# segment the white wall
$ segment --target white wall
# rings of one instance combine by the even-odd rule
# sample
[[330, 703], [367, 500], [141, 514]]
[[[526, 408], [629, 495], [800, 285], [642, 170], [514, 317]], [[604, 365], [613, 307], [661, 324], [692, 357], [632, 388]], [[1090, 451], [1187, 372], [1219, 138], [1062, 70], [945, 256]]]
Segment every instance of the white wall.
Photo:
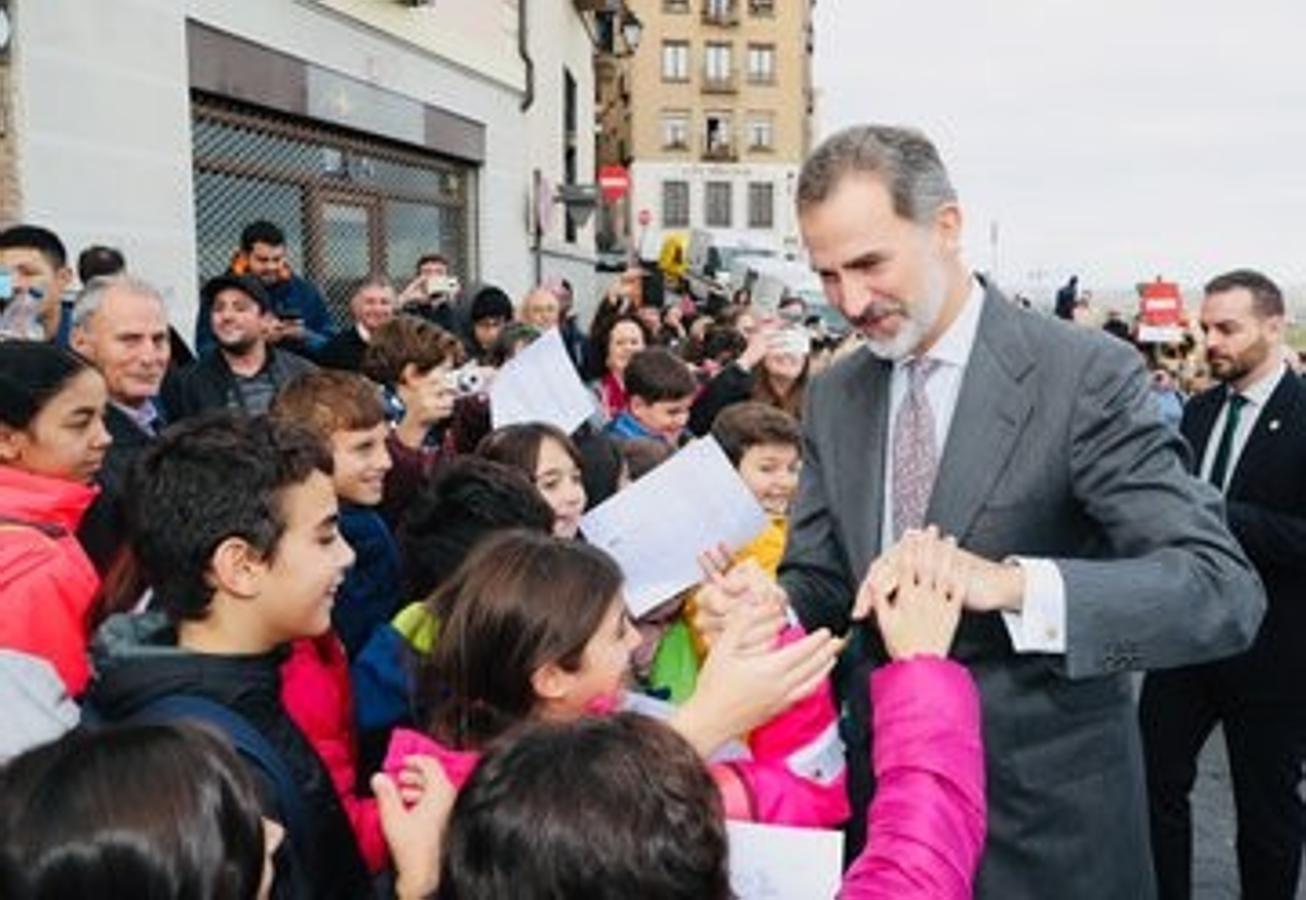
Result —
[[[539, 169], [554, 186], [564, 182], [563, 142], [564, 88], [563, 68], [569, 70], [576, 83], [577, 109], [577, 184], [595, 182], [593, 45], [572, 0], [532, 0], [528, 4], [528, 41], [535, 69], [535, 98], [526, 118], [530, 169]], [[578, 231], [574, 244], [565, 241], [565, 209], [559, 204], [553, 207], [550, 227], [543, 234], [541, 260], [542, 277], [563, 276], [571, 282], [581, 323], [587, 324], [597, 303], [594, 263], [594, 217]]]
[[121, 247], [135, 271], [160, 286], [170, 300], [171, 314], [184, 334], [191, 334], [194, 300], [195, 241], [184, 29], [179, 5], [169, 0], [36, 0], [17, 4], [12, 65], [15, 78], [15, 129], [24, 207], [20, 218], [58, 231], [74, 257], [81, 247], [96, 241]]
[[[483, 77], [308, 0], [26, 0], [18, 4], [13, 65], [18, 96], [15, 118], [25, 218], [59, 230], [73, 253], [91, 241], [121, 245], [134, 272], [159, 284], [172, 299], [171, 316], [183, 334], [191, 334], [195, 309], [195, 235], [185, 23], [187, 17], [275, 50], [478, 121], [486, 127], [486, 160], [478, 171], [477, 238], [482, 278], [494, 281], [514, 296], [522, 296], [533, 278], [526, 210], [530, 169], [529, 144], [523, 140], [519, 90], [497, 79]], [[581, 88], [585, 104], [592, 104], [592, 81]], [[516, 35], [503, 31], [505, 46], [514, 50]]]

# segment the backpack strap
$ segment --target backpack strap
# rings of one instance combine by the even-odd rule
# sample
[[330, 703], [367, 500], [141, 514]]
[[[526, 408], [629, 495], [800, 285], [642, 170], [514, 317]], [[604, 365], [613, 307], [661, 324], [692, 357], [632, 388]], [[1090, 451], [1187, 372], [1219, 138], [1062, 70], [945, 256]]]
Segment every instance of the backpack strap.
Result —
[[164, 723], [189, 720], [216, 728], [227, 737], [242, 756], [253, 763], [272, 781], [281, 821], [293, 843], [308, 839], [303, 796], [293, 775], [281, 754], [246, 717], [224, 705], [205, 697], [191, 694], [171, 694], [158, 697], [136, 710], [126, 721], [131, 724]]
[[52, 539], [59, 539], [68, 535], [68, 531], [61, 524], [38, 522], [7, 516], [0, 513], [0, 527], [29, 528], [33, 529]]

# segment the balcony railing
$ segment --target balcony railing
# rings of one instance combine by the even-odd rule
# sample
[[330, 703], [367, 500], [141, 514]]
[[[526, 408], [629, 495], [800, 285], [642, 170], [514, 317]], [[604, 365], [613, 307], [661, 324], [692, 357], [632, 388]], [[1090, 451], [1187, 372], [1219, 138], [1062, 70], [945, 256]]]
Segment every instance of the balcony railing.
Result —
[[702, 11], [702, 22], [706, 24], [726, 27], [738, 25], [740, 20], [739, 10], [737, 2], [722, 3], [711, 0], [705, 0]]
[[725, 162], [735, 162], [738, 158], [738, 154], [736, 149], [732, 144], [719, 143], [715, 144], [710, 144], [705, 147], [702, 154], [702, 159], [706, 161]]
[[702, 77], [702, 92], [710, 94], [728, 94], [737, 92], [737, 85], [735, 73], [712, 73], [704, 71]]

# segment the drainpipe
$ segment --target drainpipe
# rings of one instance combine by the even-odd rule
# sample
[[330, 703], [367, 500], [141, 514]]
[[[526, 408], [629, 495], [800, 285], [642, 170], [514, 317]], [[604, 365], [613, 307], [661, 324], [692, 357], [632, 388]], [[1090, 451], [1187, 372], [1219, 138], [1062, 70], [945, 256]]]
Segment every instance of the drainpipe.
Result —
[[530, 54], [528, 45], [527, 0], [519, 0], [518, 4], [519, 12], [519, 33], [518, 48], [519, 54], [524, 64], [526, 80], [525, 91], [520, 106], [521, 111], [525, 112], [533, 105], [535, 92], [534, 62]]
[[[523, 97], [520, 104], [520, 109], [524, 114], [533, 105], [535, 94], [534, 62], [529, 51], [529, 37], [527, 13], [527, 0], [518, 0], [518, 51], [524, 65], [526, 85]], [[538, 207], [536, 201], [540, 179], [540, 172], [536, 168], [532, 174], [531, 188], [530, 192], [531, 250], [533, 259], [534, 279], [532, 289], [540, 283], [542, 266], [541, 250], [542, 246], [542, 235], [538, 219]]]

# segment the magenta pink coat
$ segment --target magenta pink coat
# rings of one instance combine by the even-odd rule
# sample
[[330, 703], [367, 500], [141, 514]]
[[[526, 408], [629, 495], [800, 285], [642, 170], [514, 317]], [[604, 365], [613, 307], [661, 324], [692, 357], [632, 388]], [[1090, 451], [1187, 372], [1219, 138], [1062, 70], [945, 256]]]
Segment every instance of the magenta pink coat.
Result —
[[879, 668], [870, 678], [874, 718], [874, 767], [878, 787], [869, 811], [868, 844], [846, 875], [840, 900], [969, 900], [973, 895], [974, 879], [984, 842], [986, 827], [985, 782], [978, 693], [971, 675], [963, 666], [945, 659], [920, 657]]

